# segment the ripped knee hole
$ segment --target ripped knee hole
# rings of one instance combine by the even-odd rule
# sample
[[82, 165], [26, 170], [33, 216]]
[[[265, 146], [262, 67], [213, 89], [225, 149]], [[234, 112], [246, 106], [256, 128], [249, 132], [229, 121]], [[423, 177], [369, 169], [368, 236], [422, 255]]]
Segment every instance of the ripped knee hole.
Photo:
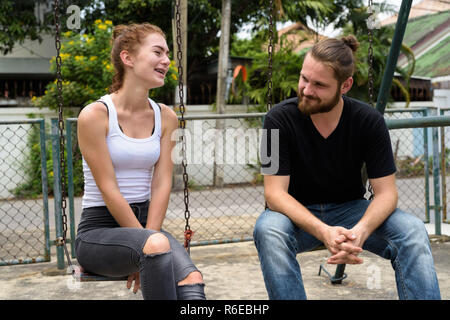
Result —
[[170, 251], [170, 245], [169, 241], [167, 237], [161, 233], [155, 233], [148, 237], [148, 238], [143, 248], [143, 253], [148, 255], [151, 254], [164, 253]]

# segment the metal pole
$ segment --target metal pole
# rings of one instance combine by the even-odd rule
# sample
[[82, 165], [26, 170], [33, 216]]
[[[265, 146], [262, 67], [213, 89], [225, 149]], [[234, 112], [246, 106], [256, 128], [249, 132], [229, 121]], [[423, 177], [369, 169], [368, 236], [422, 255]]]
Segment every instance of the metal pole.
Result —
[[[428, 146], [429, 142], [428, 137], [428, 131], [429, 129], [425, 127], [424, 129], [423, 127], [424, 143], [424, 166], [425, 174], [424, 172], [425, 178], [425, 217], [426, 217], [424, 222], [429, 224], [430, 220], [430, 196], [429, 175], [429, 153]], [[428, 111], [427, 109], [423, 111], [423, 117], [427, 117], [428, 115]]]
[[[66, 143], [67, 159], [67, 163], [68, 185], [69, 209], [70, 229], [70, 233], [71, 237], [70, 241], [71, 247], [71, 254], [72, 258], [75, 258], [75, 233], [74, 202], [74, 189], [73, 168], [73, 164], [72, 141], [72, 121], [67, 119], [66, 122], [66, 137], [67, 145]], [[68, 242], [68, 239], [65, 240]]]
[[383, 114], [386, 106], [389, 95], [389, 91], [391, 86], [393, 77], [397, 62], [405, 31], [412, 2], [412, 0], [403, 0], [400, 8], [392, 42], [389, 53], [380, 89], [377, 100], [376, 109]]
[[62, 202], [60, 181], [61, 181], [60, 177], [61, 175], [59, 163], [60, 163], [59, 154], [60, 156], [59, 149], [60, 149], [59, 142], [59, 132], [58, 119], [52, 117], [51, 122], [51, 130], [52, 152], [53, 167], [54, 205], [56, 241], [55, 240], [57, 255], [57, 268], [61, 270], [65, 269], [64, 254], [63, 248], [59, 240], [63, 238], [62, 228], [62, 219], [61, 212]]
[[[441, 127], [441, 145], [442, 167], [442, 197], [443, 209], [443, 213], [442, 218], [443, 216], [443, 222], [447, 222], [447, 203], [446, 182], [446, 161], [447, 153], [446, 155], [445, 136], [445, 127]], [[440, 109], [440, 116], [444, 115], [445, 111], [445, 110]]]
[[330, 279], [330, 282], [333, 284], [342, 284], [342, 280], [344, 280], [347, 276], [344, 272], [346, 265], [347, 264], [338, 264], [336, 268], [335, 275], [333, 276], [327, 271], [323, 263], [322, 265], [321, 263], [318, 274], [320, 276], [323, 270]]
[[50, 235], [49, 218], [48, 195], [48, 179], [47, 170], [46, 145], [45, 124], [45, 120], [41, 119], [39, 123], [40, 129], [40, 142], [41, 162], [41, 166], [42, 186], [44, 223], [45, 242], [44, 257], [45, 261], [50, 261], [51, 257]]
[[425, 118], [419, 118], [397, 119], [385, 119], [388, 129], [404, 129], [406, 128], [429, 127], [450, 126], [450, 116], [430, 116]]
[[338, 264], [336, 268], [335, 274], [331, 279], [331, 283], [334, 284], [341, 284], [344, 277], [344, 273], [346, 265], [347, 264]]
[[[221, 19], [221, 31], [218, 60], [217, 86], [216, 103], [216, 109], [218, 114], [222, 114], [225, 113], [226, 101], [225, 95], [227, 74], [229, 60], [230, 29], [231, 9], [231, 0], [222, 0]], [[223, 150], [223, 135], [218, 133], [215, 138], [215, 149], [214, 158], [215, 158], [213, 170], [213, 185], [216, 187], [223, 187], [224, 181], [224, 168], [223, 163], [224, 153], [219, 151]], [[218, 119], [216, 122], [215, 128], [219, 133], [223, 132], [225, 125], [225, 121]]]
[[441, 176], [442, 182], [441, 180], [442, 190], [442, 214], [444, 222], [446, 220], [447, 212], [447, 208], [446, 204], [447, 200], [446, 193], [446, 157], [445, 136], [445, 127], [440, 127], [441, 149]]
[[440, 221], [441, 223], [440, 210], [441, 208], [440, 203], [440, 189], [439, 160], [439, 142], [438, 144], [439, 136], [439, 128], [434, 126], [432, 130], [433, 134], [433, 170], [434, 192], [434, 197], [435, 205], [434, 203], [435, 221], [435, 235], [441, 235], [441, 226]]

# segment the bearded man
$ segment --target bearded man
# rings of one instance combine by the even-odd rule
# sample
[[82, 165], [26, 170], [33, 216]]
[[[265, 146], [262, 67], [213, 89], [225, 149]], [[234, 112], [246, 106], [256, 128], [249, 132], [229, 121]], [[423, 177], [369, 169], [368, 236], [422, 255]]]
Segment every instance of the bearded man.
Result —
[[[261, 165], [264, 176], [264, 190], [267, 208], [259, 217], [254, 228], [254, 238], [269, 299], [307, 299], [300, 269], [296, 255], [324, 244], [331, 254], [327, 262], [331, 264], [360, 264], [364, 262], [359, 255], [364, 250], [368, 250], [386, 259], [390, 259], [395, 273], [398, 294], [400, 299], [440, 299], [440, 292], [427, 232], [422, 221], [416, 217], [397, 208], [398, 195], [395, 179], [396, 170], [389, 133], [382, 114], [367, 104], [344, 95], [352, 88], [355, 65], [355, 53], [359, 45], [354, 35], [338, 39], [325, 39], [315, 44], [306, 55], [301, 69], [298, 87], [298, 96], [281, 102], [268, 112], [263, 123], [267, 138], [262, 140], [261, 150], [277, 150], [268, 156], [272, 160]], [[364, 162], [374, 194], [373, 200], [364, 199], [366, 189], [362, 182], [361, 171]]]

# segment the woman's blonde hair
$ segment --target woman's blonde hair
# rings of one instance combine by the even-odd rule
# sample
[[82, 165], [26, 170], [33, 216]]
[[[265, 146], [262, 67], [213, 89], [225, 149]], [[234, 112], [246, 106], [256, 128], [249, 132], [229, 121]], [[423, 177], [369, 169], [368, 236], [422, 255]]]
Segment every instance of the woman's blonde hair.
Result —
[[153, 33], [157, 33], [166, 38], [165, 34], [158, 26], [148, 23], [143, 23], [141, 24], [119, 25], [114, 28], [111, 41], [112, 50], [111, 51], [111, 62], [114, 67], [114, 73], [112, 83], [109, 89], [110, 93], [116, 92], [118, 90], [122, 87], [124, 78], [125, 71], [123, 63], [119, 54], [124, 50], [126, 50], [133, 54], [146, 36]]

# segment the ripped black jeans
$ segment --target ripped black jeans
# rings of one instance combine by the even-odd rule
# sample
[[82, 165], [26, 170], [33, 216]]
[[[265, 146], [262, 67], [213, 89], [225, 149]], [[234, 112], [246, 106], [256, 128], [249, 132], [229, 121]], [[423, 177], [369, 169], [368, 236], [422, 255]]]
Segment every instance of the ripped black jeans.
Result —
[[[83, 210], [76, 237], [75, 246], [78, 263], [82, 266], [85, 271], [105, 276], [127, 276], [139, 271], [140, 277], [142, 294], [144, 299], [170, 300], [205, 300], [204, 283], [185, 285], [177, 285], [193, 271], [199, 271], [193, 263], [183, 246], [170, 234], [162, 230], [160, 232], [168, 238], [171, 250], [165, 253], [147, 255], [143, 253], [143, 248], [150, 235], [158, 232], [154, 230], [120, 227], [105, 206], [87, 208]], [[130, 204], [139, 222], [145, 227], [149, 203], [149, 202]]]

